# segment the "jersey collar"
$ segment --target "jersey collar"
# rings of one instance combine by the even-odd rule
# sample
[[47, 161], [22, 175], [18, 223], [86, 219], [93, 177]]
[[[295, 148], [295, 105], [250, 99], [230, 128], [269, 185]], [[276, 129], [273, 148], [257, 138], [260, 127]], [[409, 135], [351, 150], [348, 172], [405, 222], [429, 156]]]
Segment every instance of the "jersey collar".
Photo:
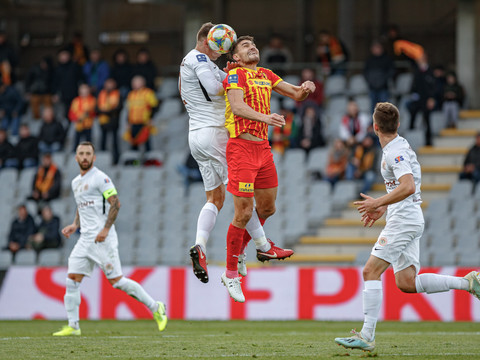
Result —
[[386, 145], [383, 147], [382, 151], [385, 152], [395, 143], [400, 140], [400, 135], [396, 134], [398, 135], [393, 139]]

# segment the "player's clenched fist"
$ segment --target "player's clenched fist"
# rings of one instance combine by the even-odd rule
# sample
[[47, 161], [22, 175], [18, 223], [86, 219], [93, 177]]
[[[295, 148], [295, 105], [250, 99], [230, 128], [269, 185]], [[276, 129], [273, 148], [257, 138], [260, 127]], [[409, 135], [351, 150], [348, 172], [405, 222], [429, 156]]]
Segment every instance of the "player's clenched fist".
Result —
[[311, 93], [315, 92], [316, 88], [313, 82], [311, 81], [304, 81], [300, 86], [303, 92], [308, 93], [308, 94]]
[[280, 127], [284, 125], [285, 125], [285, 120], [284, 116], [274, 113], [273, 113], [269, 115], [266, 115], [265, 123], [266, 123], [269, 125]]

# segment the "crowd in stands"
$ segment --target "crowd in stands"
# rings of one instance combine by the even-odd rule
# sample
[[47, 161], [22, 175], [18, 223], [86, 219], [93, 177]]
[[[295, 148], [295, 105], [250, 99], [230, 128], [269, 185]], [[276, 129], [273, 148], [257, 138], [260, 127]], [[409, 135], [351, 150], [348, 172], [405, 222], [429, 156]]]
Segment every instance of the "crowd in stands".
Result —
[[[120, 160], [119, 131], [120, 112], [127, 105], [128, 121], [127, 132], [120, 137], [129, 143], [132, 151], [144, 146], [145, 152], [153, 149], [149, 138], [157, 132], [152, 119], [159, 106], [155, 86], [158, 72], [148, 50], [143, 48], [137, 52], [135, 62], [131, 64], [128, 52], [121, 48], [115, 52], [111, 63], [105, 60], [100, 49], [90, 49], [78, 32], [70, 43], [58, 50], [55, 62], [52, 56], [47, 56], [31, 66], [23, 79], [16, 79], [17, 56], [5, 33], [0, 31], [0, 169], [38, 167], [30, 198], [38, 203], [42, 222], [36, 225], [24, 206], [20, 206], [9, 235], [7, 248], [14, 252], [22, 248], [39, 249], [61, 245], [58, 235], [58, 217], [52, 214], [47, 202], [59, 196], [62, 170], [52, 160], [51, 154], [61, 151], [72, 152], [80, 141], [98, 137], [101, 150], [111, 149], [114, 165]], [[377, 178], [380, 147], [373, 132], [371, 115], [375, 104], [381, 101], [397, 102], [390, 90], [395, 79], [403, 70], [395, 66], [395, 60], [407, 60], [411, 65], [410, 70], [414, 74], [410, 94], [406, 102], [410, 120], [409, 127], [414, 129], [417, 112], [422, 115], [425, 129], [425, 145], [432, 145], [433, 139], [430, 121], [431, 111], [443, 111], [449, 127], [457, 127], [459, 109], [464, 105], [465, 95], [453, 71], [447, 71], [441, 66], [432, 67], [423, 47], [401, 37], [397, 27], [392, 26], [384, 37], [372, 42], [369, 56], [365, 60], [363, 72], [371, 107], [361, 110], [356, 100], [351, 97], [338, 120], [338, 135], [326, 134], [326, 105], [330, 99], [324, 92], [324, 81], [330, 77], [347, 75], [350, 53], [343, 41], [324, 29], [318, 35], [315, 57], [318, 66], [302, 69], [298, 83], [311, 79], [317, 88], [304, 102], [289, 104], [280, 103], [279, 112], [285, 117], [286, 125], [282, 128], [272, 128], [270, 136], [273, 151], [283, 154], [288, 148], [302, 148], [308, 155], [313, 148], [329, 147], [328, 163], [325, 172], [317, 176], [328, 181], [333, 185], [342, 179], [363, 181], [362, 192], [367, 193]], [[287, 65], [292, 64], [295, 57], [285, 44], [282, 34], [274, 34], [261, 53], [262, 65], [273, 69], [283, 76], [288, 76]], [[480, 135], [467, 156], [461, 177], [480, 181]], [[198, 180], [198, 168], [188, 159], [179, 169], [185, 176], [185, 185]], [[29, 116], [34, 121], [41, 121], [40, 131], [32, 136], [28, 123], [21, 123], [24, 116]], [[91, 134], [94, 122], [100, 124], [101, 134]], [[75, 130], [74, 140], [67, 140], [67, 134], [71, 125]], [[19, 80], [23, 82], [23, 95], [16, 85]]]

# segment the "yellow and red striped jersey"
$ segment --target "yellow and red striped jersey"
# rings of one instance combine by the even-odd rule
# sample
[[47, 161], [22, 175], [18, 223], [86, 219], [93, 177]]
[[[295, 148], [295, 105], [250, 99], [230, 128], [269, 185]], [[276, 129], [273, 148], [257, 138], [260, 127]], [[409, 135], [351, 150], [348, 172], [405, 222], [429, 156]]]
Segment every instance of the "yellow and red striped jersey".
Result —
[[148, 88], [140, 88], [142, 89], [134, 90], [130, 91], [127, 97], [128, 109], [128, 120], [130, 124], [146, 124], [150, 121], [151, 117], [152, 109], [158, 106], [158, 101], [154, 92], [154, 91]]
[[[223, 82], [224, 87], [227, 92], [230, 89], [238, 89], [243, 90], [244, 102], [254, 110], [263, 114], [270, 115], [270, 102], [272, 89], [280, 83], [282, 79], [271, 71], [271, 70], [259, 67], [255, 70], [242, 67], [231, 69]], [[225, 125], [229, 132], [232, 139], [243, 133], [249, 133], [264, 140], [268, 140], [268, 125], [262, 122], [246, 119], [233, 114], [227, 97], [226, 100], [226, 123]]]
[[70, 121], [75, 123], [75, 127], [76, 131], [81, 131], [91, 129], [93, 125], [95, 116], [95, 112], [96, 100], [94, 96], [90, 95], [86, 97], [77, 96], [72, 102], [69, 111], [68, 116]]

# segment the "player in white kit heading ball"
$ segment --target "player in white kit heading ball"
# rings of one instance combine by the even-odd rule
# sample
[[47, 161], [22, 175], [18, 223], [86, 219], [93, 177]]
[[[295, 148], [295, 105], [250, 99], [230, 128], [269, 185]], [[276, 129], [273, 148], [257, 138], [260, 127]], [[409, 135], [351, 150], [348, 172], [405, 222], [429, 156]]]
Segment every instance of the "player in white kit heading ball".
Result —
[[424, 220], [421, 208], [421, 168], [416, 155], [406, 140], [397, 133], [399, 125], [399, 111], [392, 103], [378, 103], [373, 114], [374, 131], [379, 138], [383, 153], [381, 164], [381, 171], [386, 187], [387, 194], [375, 199], [361, 193], [364, 200], [355, 202], [362, 217], [365, 226], [371, 226], [387, 211], [386, 224], [372, 250], [371, 255], [363, 270], [364, 285], [363, 298], [364, 324], [360, 332], [352, 331], [353, 336], [335, 339], [336, 343], [348, 348], [370, 351], [375, 350], [375, 330], [383, 295], [381, 276], [391, 264], [393, 268], [397, 287], [402, 291], [408, 293], [432, 293], [443, 292], [455, 289], [468, 291], [480, 299], [480, 282], [478, 273], [474, 271], [467, 274], [464, 278], [430, 273], [419, 274], [420, 267], [419, 258], [419, 242], [424, 230]]
[[81, 300], [80, 285], [84, 276], [90, 276], [95, 264], [101, 268], [111, 285], [146, 305], [151, 311], [160, 331], [165, 329], [167, 322], [164, 304], [153, 299], [143, 288], [140, 284], [124, 276], [123, 277], [118, 250], [118, 239], [114, 224], [115, 220], [120, 209], [120, 202], [114, 184], [108, 176], [93, 165], [95, 160], [95, 150], [93, 144], [89, 142], [83, 142], [78, 145], [75, 156], [80, 168], [80, 174], [72, 180], [72, 188], [77, 206], [76, 216], [73, 223], [62, 230], [63, 235], [68, 238], [80, 228], [80, 236], [68, 259], [68, 271], [64, 301], [68, 319], [68, 325], [63, 327], [60, 331], [53, 333], [53, 336], [64, 336], [81, 335], [79, 324], [79, 309]]

